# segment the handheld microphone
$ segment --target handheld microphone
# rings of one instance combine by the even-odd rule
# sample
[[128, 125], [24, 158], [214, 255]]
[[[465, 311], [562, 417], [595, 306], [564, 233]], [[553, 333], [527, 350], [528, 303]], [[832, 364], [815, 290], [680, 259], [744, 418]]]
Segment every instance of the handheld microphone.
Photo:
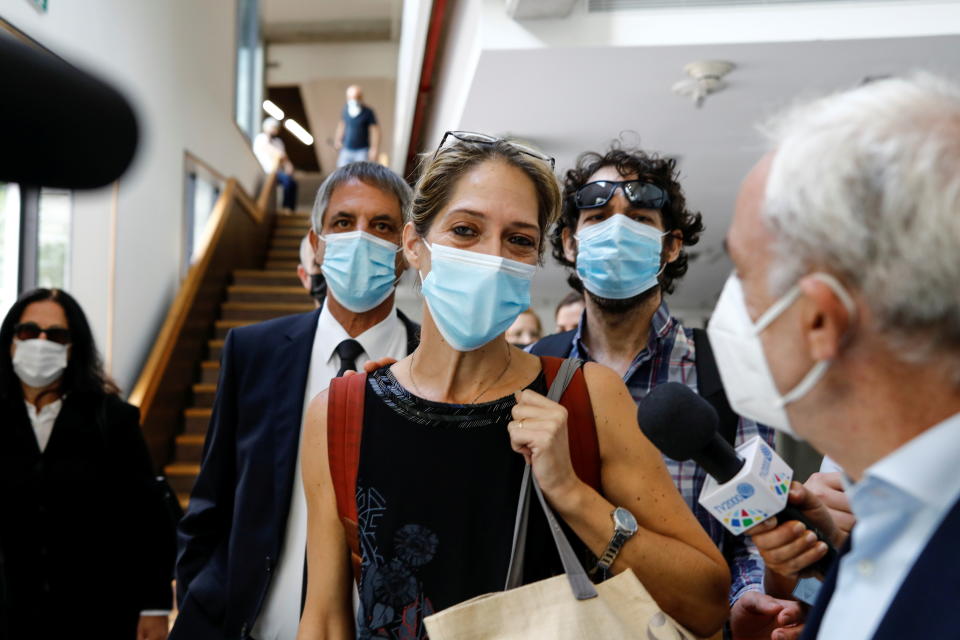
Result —
[[709, 474], [699, 496], [699, 502], [735, 536], [774, 515], [781, 521], [798, 520], [827, 544], [827, 555], [809, 567], [824, 574], [837, 557], [836, 550], [824, 534], [797, 509], [786, 503], [793, 474], [792, 469], [758, 436], [734, 449], [717, 431], [719, 420], [715, 408], [683, 383], [671, 382], [656, 386], [639, 406], [638, 417], [642, 431], [662, 453], [675, 460], [693, 460]]

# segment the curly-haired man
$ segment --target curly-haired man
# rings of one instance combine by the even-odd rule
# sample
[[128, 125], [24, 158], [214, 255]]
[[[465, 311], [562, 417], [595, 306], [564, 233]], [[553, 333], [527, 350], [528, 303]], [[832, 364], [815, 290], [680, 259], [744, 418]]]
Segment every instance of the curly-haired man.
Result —
[[[531, 348], [532, 353], [575, 357], [607, 365], [621, 375], [638, 403], [659, 383], [682, 382], [708, 396], [698, 385], [698, 372], [706, 388], [708, 375], [722, 394], [715, 366], [697, 361], [697, 345], [703, 354], [708, 348], [701, 332], [686, 328], [672, 316], [664, 300], [688, 269], [686, 247], [696, 244], [704, 227], [699, 213], [688, 211], [673, 159], [615, 146], [605, 153], [583, 153], [565, 176], [563, 210], [552, 236], [553, 256], [570, 269], [569, 284], [585, 296], [585, 310], [576, 329], [548, 337]], [[772, 631], [801, 619], [798, 603], [778, 600], [763, 593], [764, 565], [756, 549], [748, 539], [727, 537], [722, 526], [697, 501], [706, 472], [692, 461], [680, 462], [664, 458], [675, 484], [700, 522], [728, 558], [733, 578], [730, 595], [732, 636], [737, 639], [770, 638]], [[759, 434], [772, 445], [773, 435], [769, 428], [727, 412], [720, 417], [728, 426], [726, 437], [737, 445]]]

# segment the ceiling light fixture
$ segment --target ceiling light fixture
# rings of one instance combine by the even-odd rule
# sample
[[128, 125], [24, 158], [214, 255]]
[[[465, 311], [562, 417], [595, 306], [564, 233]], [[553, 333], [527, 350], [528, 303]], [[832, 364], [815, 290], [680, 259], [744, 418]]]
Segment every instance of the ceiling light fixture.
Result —
[[707, 96], [726, 88], [728, 84], [722, 79], [736, 67], [729, 61], [709, 60], [689, 63], [684, 68], [684, 72], [691, 78], [677, 82], [673, 85], [672, 90], [675, 94], [691, 98], [698, 109], [702, 106]]
[[284, 111], [278, 106], [270, 100], [265, 100], [262, 105], [263, 110], [268, 113], [272, 117], [280, 121], [284, 120], [285, 115]]
[[308, 146], [314, 144], [314, 139], [312, 135], [298, 123], [294, 119], [290, 118], [283, 122], [285, 128], [289, 131], [303, 143]]

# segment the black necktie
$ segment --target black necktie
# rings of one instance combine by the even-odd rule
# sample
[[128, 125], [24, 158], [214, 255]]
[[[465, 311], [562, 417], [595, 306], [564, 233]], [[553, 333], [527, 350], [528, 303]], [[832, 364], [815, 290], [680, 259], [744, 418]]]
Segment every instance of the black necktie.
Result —
[[346, 339], [337, 346], [335, 351], [340, 359], [340, 365], [337, 377], [343, 376], [345, 371], [357, 369], [356, 358], [365, 352], [360, 343], [352, 339]]

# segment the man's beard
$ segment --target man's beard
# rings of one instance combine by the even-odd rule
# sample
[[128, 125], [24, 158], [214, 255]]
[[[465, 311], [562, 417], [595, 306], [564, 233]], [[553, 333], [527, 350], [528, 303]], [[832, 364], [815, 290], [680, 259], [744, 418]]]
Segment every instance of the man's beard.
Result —
[[596, 295], [584, 287], [584, 291], [602, 312], [617, 315], [627, 314], [642, 306], [647, 303], [659, 293], [659, 284], [643, 292], [629, 298], [621, 299], [607, 298]]

